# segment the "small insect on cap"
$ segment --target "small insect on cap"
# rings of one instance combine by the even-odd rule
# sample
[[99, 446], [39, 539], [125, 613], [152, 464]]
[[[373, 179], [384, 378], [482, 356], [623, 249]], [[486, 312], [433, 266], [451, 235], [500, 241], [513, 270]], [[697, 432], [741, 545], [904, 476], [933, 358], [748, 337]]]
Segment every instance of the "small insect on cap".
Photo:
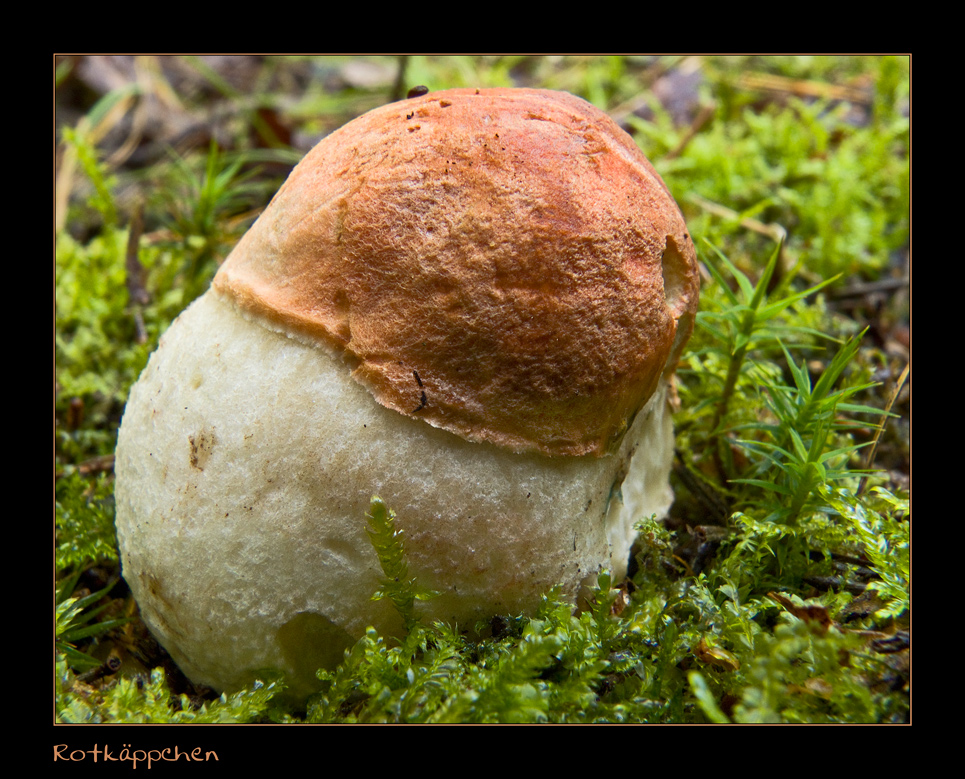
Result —
[[698, 298], [696, 255], [681, 213], [660, 177], [625, 132], [591, 104], [566, 93], [524, 89], [458, 89], [423, 94], [375, 109], [327, 136], [306, 156], [220, 269], [212, 286], [252, 314], [298, 338], [321, 341], [345, 354], [356, 377], [382, 405], [472, 440], [551, 455], [602, 455], [611, 450], [665, 373], [671, 372], [691, 331]]

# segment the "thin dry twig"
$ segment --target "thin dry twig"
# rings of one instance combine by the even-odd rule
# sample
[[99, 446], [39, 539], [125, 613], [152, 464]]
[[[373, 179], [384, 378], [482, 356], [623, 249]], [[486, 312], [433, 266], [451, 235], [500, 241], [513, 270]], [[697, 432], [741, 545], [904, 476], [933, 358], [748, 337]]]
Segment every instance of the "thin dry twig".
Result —
[[[910, 363], [908, 363], [900, 375], [887, 405], [882, 414], [881, 420], [877, 427], [870, 447], [869, 448], [864, 468], [869, 471], [873, 464], [880, 438], [885, 428], [888, 418], [888, 416], [898, 397], [910, 372]], [[866, 486], [868, 477], [866, 475], [862, 477], [857, 490], [858, 495], [862, 494]]]
[[810, 80], [795, 79], [774, 74], [758, 73], [743, 73], [738, 80], [738, 86], [747, 89], [759, 89], [792, 94], [799, 97], [812, 97], [846, 101], [854, 103], [867, 104], [871, 102], [872, 96], [868, 88], [857, 86], [845, 86]]
[[664, 157], [666, 159], [671, 159], [675, 158], [681, 154], [688, 144], [711, 119], [714, 115], [716, 110], [716, 105], [710, 104], [702, 107], [698, 114], [676, 147], [668, 152]]
[[748, 217], [742, 218], [739, 213], [725, 206], [713, 202], [696, 195], [689, 195], [688, 200], [698, 206], [711, 213], [726, 219], [737, 221], [742, 227], [766, 236], [777, 242], [786, 242], [787, 233], [784, 227], [776, 223], [765, 223], [753, 218]]
[[143, 230], [143, 202], [138, 202], [134, 209], [130, 223], [125, 262], [126, 274], [126, 284], [136, 326], [138, 343], [144, 343], [148, 340], [143, 318], [142, 307], [150, 302], [150, 296], [145, 285], [145, 270], [138, 257], [140, 241]]

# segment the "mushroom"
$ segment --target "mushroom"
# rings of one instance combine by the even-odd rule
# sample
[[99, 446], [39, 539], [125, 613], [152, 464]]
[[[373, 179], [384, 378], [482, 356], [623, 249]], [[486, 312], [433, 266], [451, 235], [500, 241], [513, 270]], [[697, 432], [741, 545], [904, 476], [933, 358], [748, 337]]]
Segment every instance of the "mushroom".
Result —
[[456, 89], [425, 94], [372, 110], [327, 136], [304, 158], [218, 271], [211, 288], [174, 321], [130, 394], [116, 450], [116, 517], [123, 569], [146, 623], [188, 677], [222, 691], [241, 687], [259, 668], [281, 668], [296, 696], [316, 689], [315, 669], [334, 666], [370, 625], [388, 635], [402, 631], [400, 618], [386, 601], [372, 601], [382, 573], [366, 532], [370, 496], [380, 494], [405, 532], [409, 571], [438, 596], [419, 604], [420, 615], [471, 630], [481, 619], [532, 611], [553, 586], [572, 601], [605, 569], [624, 577], [638, 519], [669, 510], [673, 433], [668, 399], [673, 371], [693, 326], [698, 294], [696, 255], [682, 215], [662, 180], [626, 133], [593, 105], [566, 93], [525, 89]]

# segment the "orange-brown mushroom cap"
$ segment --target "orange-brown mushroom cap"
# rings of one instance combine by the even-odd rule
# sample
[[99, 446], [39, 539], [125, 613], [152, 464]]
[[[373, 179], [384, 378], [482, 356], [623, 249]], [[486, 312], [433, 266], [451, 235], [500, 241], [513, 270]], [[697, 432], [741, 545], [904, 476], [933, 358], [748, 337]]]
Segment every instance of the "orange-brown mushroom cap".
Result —
[[458, 89], [432, 93], [372, 110], [327, 136], [305, 157], [222, 266], [212, 285], [244, 309], [297, 338], [323, 341], [348, 356], [355, 376], [381, 404], [472, 440], [552, 455], [606, 454], [619, 439], [665, 373], [672, 370], [691, 331], [699, 293], [695, 253], [682, 216], [666, 186], [630, 138], [608, 116], [585, 101], [565, 93], [523, 89]]

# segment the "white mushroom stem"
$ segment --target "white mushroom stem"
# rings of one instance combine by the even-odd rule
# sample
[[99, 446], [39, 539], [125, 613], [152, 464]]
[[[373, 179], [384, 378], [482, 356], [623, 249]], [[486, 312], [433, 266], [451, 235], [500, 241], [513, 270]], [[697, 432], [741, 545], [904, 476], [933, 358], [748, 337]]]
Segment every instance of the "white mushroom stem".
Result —
[[210, 290], [176, 320], [131, 395], [117, 446], [117, 525], [124, 572], [147, 623], [189, 678], [220, 690], [237, 688], [263, 667], [285, 670], [297, 695], [314, 689], [316, 667], [337, 664], [343, 650], [371, 625], [388, 634], [402, 630], [398, 616], [387, 602], [370, 600], [382, 574], [365, 529], [370, 496], [377, 492], [396, 513], [405, 532], [410, 573], [440, 596], [419, 604], [419, 614], [471, 629], [478, 619], [533, 610], [545, 592], [562, 582], [565, 597], [573, 597], [605, 567], [621, 578], [625, 572], [636, 521], [651, 514], [663, 515], [673, 499], [667, 482], [673, 454], [673, 436], [664, 383], [633, 422], [617, 453], [604, 457], [555, 457], [514, 453], [489, 444], [473, 443], [377, 404], [367, 390], [354, 381], [340, 357], [326, 349], [302, 343], [242, 314], [232, 303]]

